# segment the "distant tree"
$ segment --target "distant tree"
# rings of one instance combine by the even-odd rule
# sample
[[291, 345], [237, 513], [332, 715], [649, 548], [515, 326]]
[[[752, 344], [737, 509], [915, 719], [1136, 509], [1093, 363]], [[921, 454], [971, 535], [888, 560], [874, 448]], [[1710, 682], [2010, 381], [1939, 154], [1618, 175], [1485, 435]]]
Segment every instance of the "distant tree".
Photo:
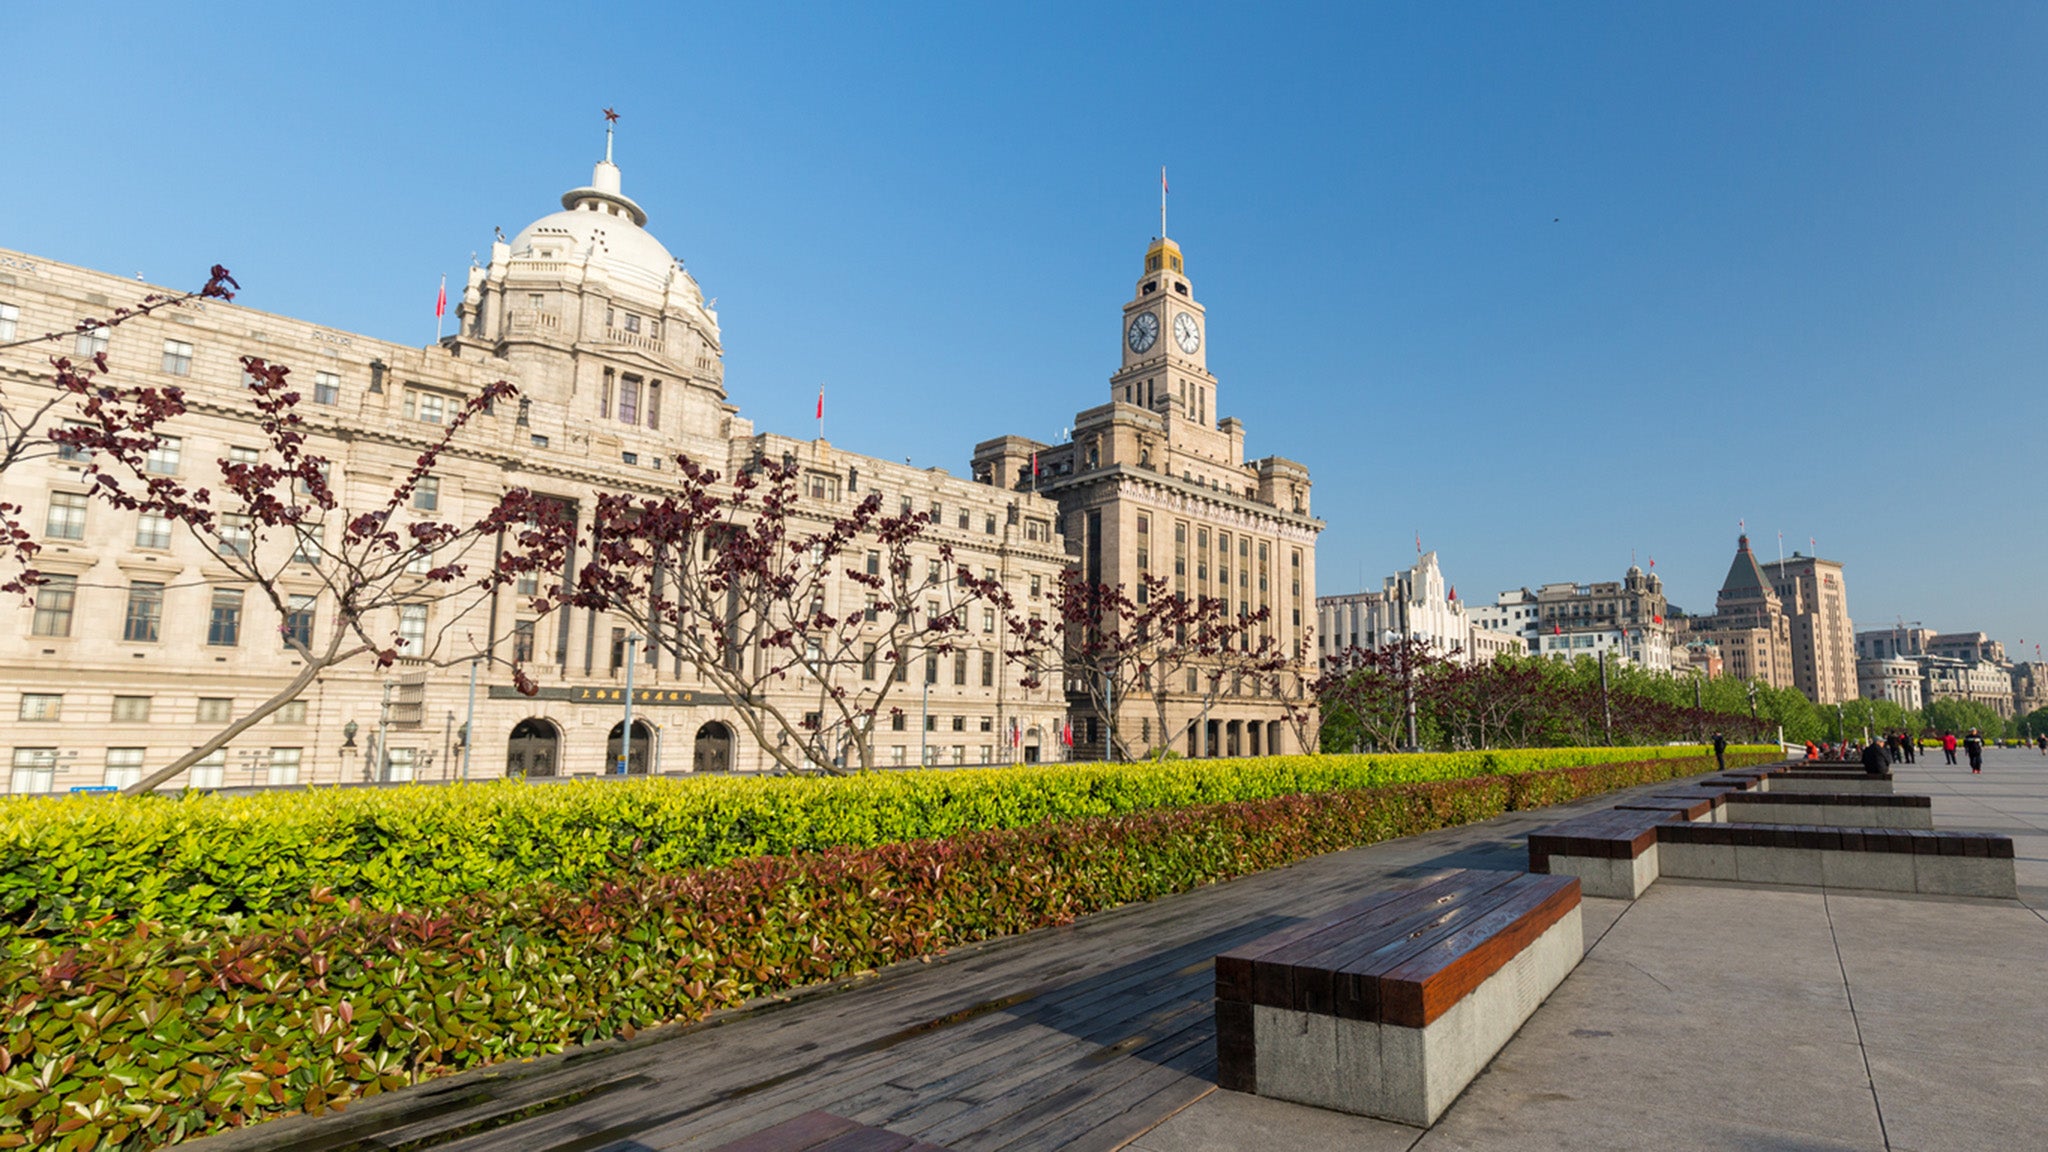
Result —
[[470, 397], [394, 486], [361, 503], [346, 502], [329, 481], [329, 459], [314, 452], [285, 367], [247, 356], [242, 360], [248, 417], [260, 434], [263, 447], [245, 458], [219, 459], [219, 487], [195, 486], [147, 467], [168, 423], [189, 410], [182, 388], [82, 386], [77, 422], [50, 434], [54, 441], [90, 456], [87, 474], [96, 495], [117, 507], [161, 516], [201, 542], [238, 585], [267, 600], [281, 621], [279, 644], [299, 659], [298, 673], [267, 698], [126, 791], [144, 793], [164, 784], [298, 697], [323, 673], [361, 658], [386, 668], [402, 657], [444, 664], [481, 658], [510, 665], [517, 686], [530, 693], [535, 688], [515, 661], [504, 660], [487, 628], [488, 608], [499, 590], [523, 575], [550, 572], [561, 563], [570, 531], [553, 509], [521, 487], [506, 491], [475, 517], [453, 523], [431, 515], [440, 506], [435, 467], [471, 420], [517, 392], [502, 380]]
[[770, 758], [786, 771], [825, 774], [876, 769], [874, 735], [882, 717], [900, 714], [899, 693], [936, 680], [943, 657], [964, 655], [970, 608], [1009, 604], [1001, 586], [958, 564], [949, 545], [921, 548], [933, 523], [925, 512], [883, 516], [879, 494], [870, 494], [841, 515], [798, 505], [798, 468], [764, 458], [726, 482], [717, 472], [679, 456], [674, 479], [661, 495], [599, 494], [582, 545], [589, 559], [564, 591], [567, 603], [617, 614], [638, 630], [651, 648], [680, 662], [734, 704], [738, 718]]
[[[119, 326], [162, 310], [180, 307], [196, 299], [232, 300], [237, 284], [226, 269], [215, 264], [204, 287], [178, 295], [146, 294], [132, 307], [121, 307], [104, 317], [81, 319], [73, 328], [0, 343], [0, 350], [57, 342], [74, 335], [84, 342], [69, 356], [58, 354], [51, 358], [52, 375], [46, 387], [20, 389], [11, 393], [0, 383], [0, 477], [20, 464], [61, 454], [67, 446], [51, 433], [61, 430], [87, 397], [122, 394], [121, 387], [104, 379], [109, 369], [104, 337]], [[34, 565], [40, 546], [32, 529], [22, 522], [23, 507], [0, 500], [0, 592], [26, 595], [45, 581]], [[124, 430], [131, 435], [146, 436], [159, 414], [147, 408], [137, 408], [130, 414], [137, 423]]]
[[1975, 728], [1988, 737], [2004, 735], [2007, 721], [1991, 706], [1975, 701], [1952, 698], [1942, 698], [1928, 702], [1923, 711], [1927, 726], [1934, 733], [1950, 732], [1960, 736]]

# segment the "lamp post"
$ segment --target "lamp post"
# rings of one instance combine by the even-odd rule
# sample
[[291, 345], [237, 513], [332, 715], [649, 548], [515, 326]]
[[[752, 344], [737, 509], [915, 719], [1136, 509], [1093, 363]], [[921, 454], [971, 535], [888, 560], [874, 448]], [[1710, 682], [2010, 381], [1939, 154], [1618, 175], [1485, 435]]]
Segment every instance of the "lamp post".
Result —
[[629, 774], [633, 737], [633, 688], [635, 648], [640, 641], [638, 634], [629, 634], [624, 638], [626, 673], [626, 680], [624, 696], [624, 714], [622, 731], [621, 754], [618, 771], [621, 776]]
[[478, 669], [482, 656], [472, 657], [469, 679], [467, 706], [462, 730], [463, 734], [461, 768], [461, 778], [466, 781], [469, 777], [474, 733], [474, 710]]
[[1603, 716], [1603, 732], [1605, 744], [1609, 746], [1613, 743], [1607, 667], [1607, 650], [1603, 647], [1599, 652], [1599, 666]]
[[932, 675], [928, 662], [922, 686], [922, 698], [920, 714], [920, 767], [926, 766], [928, 762], [927, 742], [929, 727], [929, 691]]
[[377, 747], [372, 779], [381, 783], [386, 779], [388, 760], [388, 733], [390, 698], [394, 685], [391, 680], [385, 680], [382, 686], [382, 696], [380, 708]]

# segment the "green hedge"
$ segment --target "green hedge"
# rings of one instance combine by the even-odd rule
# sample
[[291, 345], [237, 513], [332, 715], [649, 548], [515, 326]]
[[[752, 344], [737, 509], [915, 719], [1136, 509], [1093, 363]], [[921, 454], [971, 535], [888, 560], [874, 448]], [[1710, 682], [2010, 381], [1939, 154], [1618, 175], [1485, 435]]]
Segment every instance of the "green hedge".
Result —
[[836, 977], [1351, 847], [1706, 770], [1712, 761], [1664, 759], [1372, 789], [1331, 791], [963, 833], [946, 839], [750, 859], [678, 873], [636, 871], [594, 878], [576, 890], [548, 884], [477, 893], [428, 911], [380, 911], [324, 902], [309, 911], [268, 915], [235, 932], [164, 932], [150, 925], [0, 960], [0, 990], [8, 1004], [0, 1060], [0, 1147], [138, 1149], [279, 1115], [322, 1108], [475, 1065], [540, 1054], [670, 1021], [691, 1020], [762, 994]]
[[142, 918], [178, 926], [220, 924], [224, 918], [300, 909], [317, 893], [387, 909], [430, 906], [467, 893], [545, 882], [577, 887], [595, 875], [637, 865], [668, 873], [742, 858], [943, 837], [962, 832], [1275, 796], [1699, 754], [1697, 747], [1626, 749], [1548, 749], [1449, 754], [1297, 756], [1155, 764], [1099, 764], [873, 774], [838, 778], [741, 777], [529, 784], [503, 781], [458, 786], [297, 791], [245, 796], [19, 798], [0, 804], [0, 922], [30, 937], [63, 935], [101, 921], [113, 929]]

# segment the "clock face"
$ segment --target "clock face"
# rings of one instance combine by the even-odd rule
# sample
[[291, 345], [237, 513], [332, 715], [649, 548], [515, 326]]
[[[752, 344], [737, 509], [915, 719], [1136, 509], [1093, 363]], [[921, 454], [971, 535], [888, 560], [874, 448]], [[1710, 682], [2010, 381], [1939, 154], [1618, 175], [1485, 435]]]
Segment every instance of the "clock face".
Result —
[[1133, 352], [1142, 354], [1150, 349], [1158, 338], [1160, 325], [1156, 315], [1150, 311], [1139, 314], [1132, 320], [1127, 333], [1127, 344]]
[[1175, 338], [1178, 345], [1185, 354], [1192, 355], [1200, 348], [1201, 336], [1198, 324], [1191, 314], [1181, 313], [1175, 317], [1173, 326]]

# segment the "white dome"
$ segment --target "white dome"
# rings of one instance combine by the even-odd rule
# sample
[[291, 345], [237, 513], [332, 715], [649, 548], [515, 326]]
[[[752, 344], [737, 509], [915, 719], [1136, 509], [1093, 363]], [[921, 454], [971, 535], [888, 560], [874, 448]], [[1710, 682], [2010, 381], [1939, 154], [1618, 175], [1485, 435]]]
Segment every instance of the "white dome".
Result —
[[517, 258], [579, 261], [585, 258], [614, 275], [659, 291], [667, 288], [678, 264], [665, 246], [642, 227], [647, 217], [637, 204], [619, 193], [619, 170], [609, 162], [599, 162], [591, 186], [572, 190], [563, 196], [564, 210], [540, 218], [519, 232], [509, 247]]

